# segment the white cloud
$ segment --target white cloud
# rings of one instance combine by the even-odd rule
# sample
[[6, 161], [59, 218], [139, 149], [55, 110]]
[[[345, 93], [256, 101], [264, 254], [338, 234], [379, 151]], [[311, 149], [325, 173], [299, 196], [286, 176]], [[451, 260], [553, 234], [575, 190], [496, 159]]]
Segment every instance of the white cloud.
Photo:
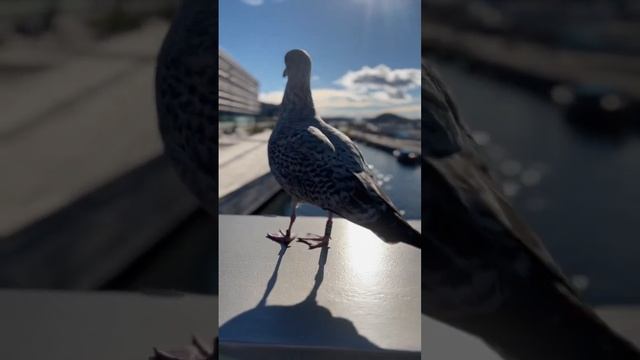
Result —
[[[412, 96], [410, 92], [420, 87], [420, 69], [391, 69], [385, 65], [379, 65], [373, 68], [367, 66], [355, 71], [349, 71], [334, 83], [342, 87], [338, 89], [330, 88], [316, 88], [312, 89], [315, 107], [322, 117], [342, 116], [363, 117], [374, 116], [384, 112], [390, 112], [412, 118], [420, 118], [420, 101], [419, 96]], [[282, 100], [283, 91], [274, 91], [260, 94], [260, 101], [279, 105]]]
[[409, 96], [407, 92], [420, 86], [421, 82], [421, 70], [408, 68], [402, 69], [392, 69], [382, 63], [374, 68], [365, 66], [358, 70], [353, 71], [349, 71], [340, 78], [335, 83], [353, 91], [361, 93], [377, 93], [376, 98], [381, 99], [383, 91], [388, 99], [403, 99]]
[[262, 102], [276, 105], [280, 104], [282, 99], [283, 93], [283, 91], [271, 91], [273, 92], [261, 93], [259, 95], [259, 101]]
[[240, 0], [244, 3], [248, 5], [255, 6], [259, 6], [263, 4], [264, 2], [264, 0]]

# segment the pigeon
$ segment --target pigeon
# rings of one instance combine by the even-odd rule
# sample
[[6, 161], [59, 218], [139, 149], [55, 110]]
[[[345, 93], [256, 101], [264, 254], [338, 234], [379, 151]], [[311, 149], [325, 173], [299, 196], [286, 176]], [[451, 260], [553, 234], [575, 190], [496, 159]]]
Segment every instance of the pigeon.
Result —
[[279, 234], [267, 234], [268, 238], [280, 243], [288, 244], [295, 238], [290, 231], [296, 218], [295, 209], [300, 202], [309, 203], [328, 211], [328, 218], [323, 235], [298, 239], [312, 248], [326, 246], [331, 236], [333, 213], [371, 230], [384, 241], [390, 243], [404, 242], [420, 249], [422, 236], [402, 218], [399, 211], [377, 184], [375, 178], [357, 146], [349, 137], [321, 119], [316, 113], [310, 88], [311, 68], [311, 57], [305, 50], [293, 49], [285, 55], [285, 69], [282, 76], [288, 78], [280, 109], [280, 115], [268, 142], [268, 156], [271, 172], [277, 181], [292, 198], [292, 211], [288, 228], [284, 233], [281, 229]]
[[537, 236], [516, 213], [499, 190], [478, 147], [460, 116], [452, 97], [435, 71], [423, 60], [422, 73], [422, 201], [424, 248], [422, 263], [422, 313], [480, 338], [508, 360], [640, 359], [640, 353], [632, 344], [610, 329], [580, 298]]

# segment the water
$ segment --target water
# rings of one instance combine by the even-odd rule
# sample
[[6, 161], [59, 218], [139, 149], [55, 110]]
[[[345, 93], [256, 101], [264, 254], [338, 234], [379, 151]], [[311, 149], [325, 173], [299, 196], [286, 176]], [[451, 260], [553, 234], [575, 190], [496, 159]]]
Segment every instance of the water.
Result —
[[517, 210], [541, 237], [565, 273], [587, 287], [585, 294], [587, 300], [595, 304], [640, 303], [640, 240], [637, 227], [640, 221], [640, 140], [635, 135], [624, 138], [609, 138], [602, 134], [597, 137], [587, 136], [567, 122], [562, 111], [546, 99], [535, 96], [523, 89], [511, 86], [481, 75], [467, 72], [453, 65], [437, 64], [437, 68], [453, 92], [463, 117], [483, 143], [492, 167], [503, 181], [503, 189], [509, 194]]
[[[402, 165], [388, 152], [359, 143], [358, 145], [367, 163], [373, 166], [373, 170], [381, 184], [383, 190], [391, 199], [396, 206], [402, 211], [405, 218], [410, 219], [420, 219], [420, 205], [421, 188], [420, 184], [421, 174], [420, 166], [410, 167]], [[290, 197], [283, 191], [257, 212], [258, 214], [269, 215], [278, 215], [289, 216], [291, 213], [291, 208]], [[296, 214], [302, 216], [327, 216], [326, 211], [308, 204], [303, 204], [298, 207]]]

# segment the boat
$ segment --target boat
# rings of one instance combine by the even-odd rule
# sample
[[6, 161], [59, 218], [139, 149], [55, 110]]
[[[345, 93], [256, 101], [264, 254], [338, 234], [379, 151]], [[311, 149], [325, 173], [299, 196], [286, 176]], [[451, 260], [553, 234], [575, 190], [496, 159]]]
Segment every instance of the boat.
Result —
[[416, 165], [419, 163], [420, 159], [419, 154], [413, 151], [407, 150], [398, 149], [393, 151], [393, 154], [400, 163], [406, 165]]

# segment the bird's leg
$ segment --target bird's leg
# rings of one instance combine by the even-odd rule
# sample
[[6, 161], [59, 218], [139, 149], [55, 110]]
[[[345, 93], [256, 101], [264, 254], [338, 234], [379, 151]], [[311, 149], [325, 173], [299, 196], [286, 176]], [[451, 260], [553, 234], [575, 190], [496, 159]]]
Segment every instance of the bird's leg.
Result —
[[281, 231], [283, 230], [279, 230], [280, 235], [268, 233], [266, 237], [276, 242], [287, 245], [294, 240], [295, 236], [292, 236], [291, 233], [292, 226], [296, 218], [296, 212], [297, 202], [294, 198], [292, 201], [292, 210], [290, 218], [290, 222], [285, 234]]
[[[329, 212], [327, 221], [325, 227], [325, 232], [323, 236], [314, 235], [313, 237], [300, 238], [298, 241], [302, 242], [308, 245], [310, 249], [327, 246], [330, 239], [331, 232], [332, 228], [332, 214], [333, 213]], [[316, 242], [315, 244], [311, 244], [310, 242]], [[308, 234], [311, 235], [313, 234]]]

